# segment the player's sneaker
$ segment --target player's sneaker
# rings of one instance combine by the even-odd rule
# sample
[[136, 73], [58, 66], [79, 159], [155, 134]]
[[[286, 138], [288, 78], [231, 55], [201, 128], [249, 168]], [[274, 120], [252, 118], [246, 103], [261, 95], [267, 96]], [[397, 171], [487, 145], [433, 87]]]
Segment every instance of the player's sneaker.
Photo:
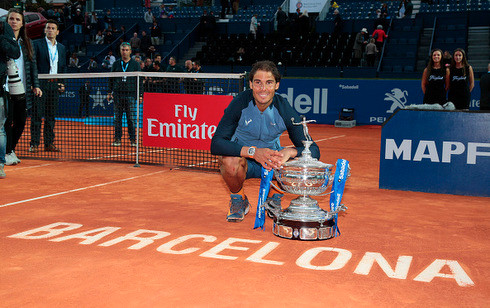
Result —
[[285, 195], [276, 193], [271, 196], [272, 197], [267, 197], [267, 198], [265, 202], [265, 207], [267, 211], [268, 216], [272, 218], [275, 216], [273, 211], [279, 211], [282, 209], [281, 202], [281, 198]]
[[14, 160], [18, 163], [22, 162], [21, 161], [16, 155], [14, 151], [12, 151], [11, 154]]
[[243, 220], [245, 215], [249, 212], [249, 209], [250, 205], [247, 197], [245, 195], [245, 200], [241, 195], [235, 194], [231, 194], [230, 207], [227, 217], [227, 221], [230, 222], [239, 222]]
[[4, 164], [0, 164], [0, 179], [2, 179], [6, 177], [6, 175], [4, 171]]
[[5, 157], [5, 165], [11, 166], [12, 165], [16, 165], [17, 163], [17, 162], [14, 158], [12, 154], [6, 154]]

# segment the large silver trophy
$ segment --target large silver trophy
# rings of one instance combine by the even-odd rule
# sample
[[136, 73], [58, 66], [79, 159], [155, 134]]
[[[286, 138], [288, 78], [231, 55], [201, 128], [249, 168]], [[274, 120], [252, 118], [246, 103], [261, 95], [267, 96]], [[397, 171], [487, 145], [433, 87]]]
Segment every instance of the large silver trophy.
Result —
[[[287, 162], [280, 168], [274, 170], [274, 174], [281, 188], [275, 187], [276, 189], [300, 196], [291, 201], [291, 204], [285, 209], [278, 208], [269, 203], [264, 204], [265, 208], [270, 216], [274, 219], [273, 228], [273, 233], [277, 236], [290, 239], [305, 240], [325, 240], [336, 236], [337, 228], [336, 220], [340, 211], [346, 210], [346, 207], [338, 201], [339, 204], [329, 211], [324, 210], [320, 208], [317, 201], [309, 196], [316, 196], [327, 195], [335, 192], [331, 190], [327, 192], [327, 188], [331, 185], [335, 177], [331, 174], [333, 165], [324, 163], [311, 156], [310, 146], [314, 144], [308, 132], [307, 123], [315, 121], [303, 118], [303, 122], [292, 124], [299, 125], [303, 125], [303, 129], [306, 139], [303, 143], [305, 147], [301, 156], [291, 161]], [[336, 181], [340, 182], [337, 178], [345, 181], [350, 174], [349, 169], [348, 162], [344, 160], [342, 162], [347, 162], [347, 166], [343, 165], [345, 173], [339, 176], [336, 171]], [[343, 185], [340, 194], [340, 199], [343, 191]], [[342, 175], [346, 179], [341, 179]]]

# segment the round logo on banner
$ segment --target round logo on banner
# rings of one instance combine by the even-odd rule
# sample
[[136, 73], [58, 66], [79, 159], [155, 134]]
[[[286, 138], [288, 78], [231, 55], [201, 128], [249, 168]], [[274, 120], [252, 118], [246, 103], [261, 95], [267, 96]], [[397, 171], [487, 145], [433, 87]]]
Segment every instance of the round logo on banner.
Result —
[[300, 1], [298, 1], [296, 5], [297, 8], [300, 9], [302, 8], [302, 2]]

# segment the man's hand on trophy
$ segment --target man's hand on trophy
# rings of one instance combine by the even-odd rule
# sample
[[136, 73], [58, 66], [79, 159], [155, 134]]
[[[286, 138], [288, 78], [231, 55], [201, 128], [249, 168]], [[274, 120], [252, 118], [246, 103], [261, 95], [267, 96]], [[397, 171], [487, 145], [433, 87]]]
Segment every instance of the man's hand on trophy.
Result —
[[257, 148], [253, 157], [253, 159], [257, 161], [259, 163], [266, 169], [270, 171], [270, 170], [279, 168], [283, 162], [283, 154], [280, 152], [266, 148]]
[[295, 158], [297, 155], [297, 150], [293, 147], [289, 147], [282, 149], [279, 153], [283, 154], [281, 164], [282, 165], [286, 162], [292, 158]]

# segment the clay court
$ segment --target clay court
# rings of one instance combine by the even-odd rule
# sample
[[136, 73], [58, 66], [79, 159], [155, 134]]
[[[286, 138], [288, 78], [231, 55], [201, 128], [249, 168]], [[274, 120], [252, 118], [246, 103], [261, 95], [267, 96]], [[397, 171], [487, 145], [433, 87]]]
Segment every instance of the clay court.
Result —
[[[344, 307], [370, 306], [383, 307], [487, 307], [490, 300], [490, 242], [488, 235], [490, 225], [489, 198], [378, 189], [381, 127], [375, 126], [338, 128], [328, 125], [311, 125], [310, 134], [320, 147], [323, 162], [333, 163], [340, 157], [350, 161], [352, 175], [347, 182], [343, 202], [349, 209], [338, 218], [341, 236], [323, 241], [293, 241], [274, 236], [271, 230], [272, 220], [267, 218], [265, 231], [253, 230], [259, 183], [257, 179], [247, 181], [245, 189], [253, 208], [242, 223], [229, 223], [225, 220], [230, 196], [218, 173], [190, 171], [185, 169], [142, 164], [138, 169], [131, 163], [116, 163], [23, 159], [20, 165], [6, 167], [7, 178], [0, 181], [0, 307], [318, 307], [323, 306]], [[328, 196], [316, 198], [325, 210], [328, 205]], [[284, 208], [295, 196], [287, 194], [282, 202]], [[284, 136], [283, 144], [288, 145], [288, 138]]]

